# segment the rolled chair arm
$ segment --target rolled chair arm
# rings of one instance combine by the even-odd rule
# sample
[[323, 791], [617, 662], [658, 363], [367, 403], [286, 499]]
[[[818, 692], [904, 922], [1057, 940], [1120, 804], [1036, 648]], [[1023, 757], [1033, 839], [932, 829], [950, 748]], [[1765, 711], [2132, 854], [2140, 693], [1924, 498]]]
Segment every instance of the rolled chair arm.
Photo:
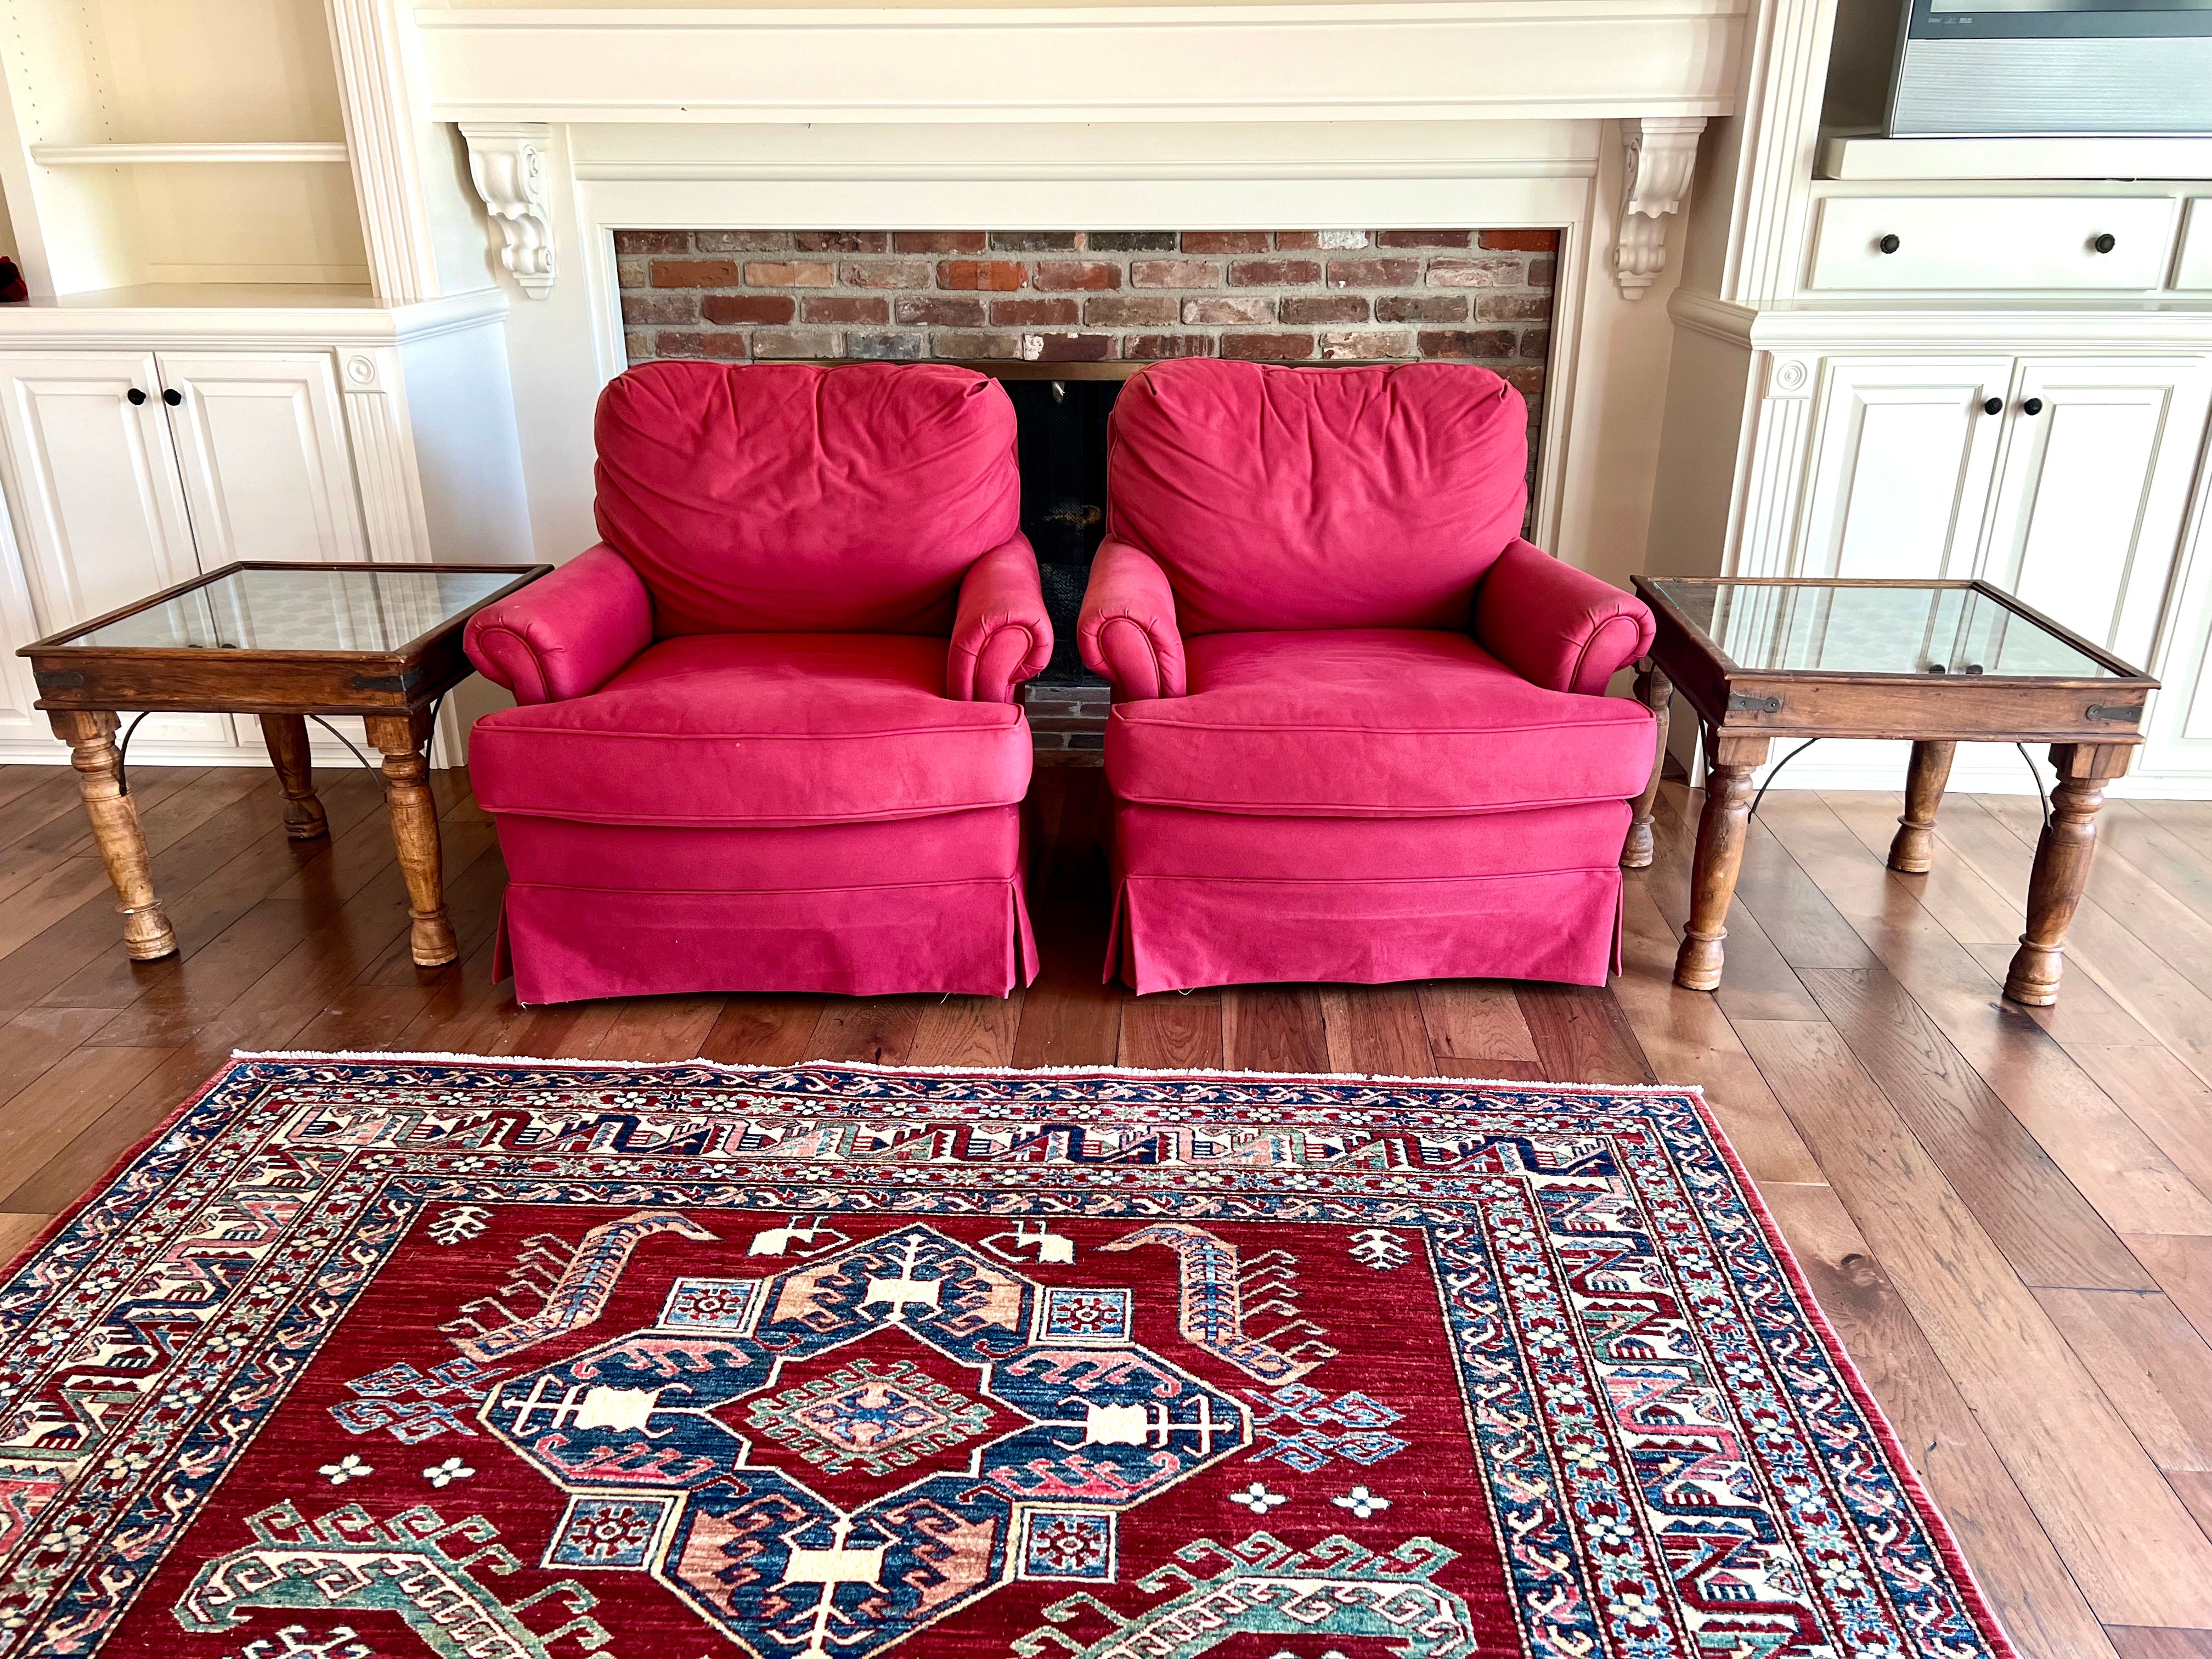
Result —
[[1477, 586], [1470, 628], [1478, 643], [1523, 678], [1553, 690], [1599, 696], [1616, 671], [1648, 653], [1656, 632], [1650, 610], [1635, 597], [1517, 538], [1487, 571]]
[[1164, 571], [1152, 557], [1133, 544], [1110, 538], [1103, 543], [1094, 560], [1079, 622], [1079, 642], [1085, 664], [1110, 681], [1116, 699], [1125, 701], [1181, 696], [1187, 694], [1186, 665], [1173, 592]]
[[464, 635], [465, 651], [479, 672], [511, 692], [524, 705], [568, 700], [594, 692], [652, 643], [652, 607], [641, 576], [614, 548], [601, 543], [541, 579], [471, 617]]
[[1053, 633], [1044, 605], [1039, 569], [1030, 544], [1019, 534], [988, 551], [970, 566], [963, 580], [947, 660], [946, 696], [956, 700], [1012, 703], [1020, 685], [1042, 671], [1052, 655]]

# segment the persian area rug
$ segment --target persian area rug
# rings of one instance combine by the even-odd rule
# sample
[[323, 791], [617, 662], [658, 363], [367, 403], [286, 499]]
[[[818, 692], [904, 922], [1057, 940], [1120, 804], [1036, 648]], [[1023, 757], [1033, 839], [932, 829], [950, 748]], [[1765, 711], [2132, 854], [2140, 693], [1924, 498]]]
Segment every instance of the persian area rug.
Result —
[[1983, 1659], [2009, 1649], [1694, 1092], [1244, 1075], [905, 1072], [822, 1064], [770, 1070], [296, 1055], [237, 1060], [6, 1275], [0, 1305], [0, 1652], [198, 1658], [861, 1659], [896, 1649], [902, 1657], [1541, 1659]]

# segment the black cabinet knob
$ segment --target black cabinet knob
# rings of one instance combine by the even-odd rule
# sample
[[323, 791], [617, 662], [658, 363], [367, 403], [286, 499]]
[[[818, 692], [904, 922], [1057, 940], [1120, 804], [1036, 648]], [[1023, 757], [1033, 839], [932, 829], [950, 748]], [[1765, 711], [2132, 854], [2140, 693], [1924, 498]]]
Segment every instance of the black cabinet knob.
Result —
[[182, 394], [173, 387], [163, 391], [162, 400], [167, 406], [175, 407], [180, 405], [183, 401]]
[[1893, 234], [1887, 234], [1880, 238], [1876, 245], [1881, 253], [1887, 255], [1897, 252], [1902, 245], [1899, 237]]
[[2116, 238], [2109, 233], [2098, 234], [2090, 244], [2095, 252], [2100, 254], [2108, 253], [2113, 250], [2117, 244]]
[[2044, 403], [2039, 398], [2031, 397], [2023, 401], [2021, 407], [2023, 413], [2031, 416], [2039, 415], [2044, 408]]
[[143, 405], [147, 400], [148, 395], [144, 390], [133, 386], [126, 393], [127, 401], [133, 405]]
[[2001, 413], [2003, 406], [2002, 398], [1992, 396], [1985, 400], [1982, 406], [1984, 414], [1993, 416]]

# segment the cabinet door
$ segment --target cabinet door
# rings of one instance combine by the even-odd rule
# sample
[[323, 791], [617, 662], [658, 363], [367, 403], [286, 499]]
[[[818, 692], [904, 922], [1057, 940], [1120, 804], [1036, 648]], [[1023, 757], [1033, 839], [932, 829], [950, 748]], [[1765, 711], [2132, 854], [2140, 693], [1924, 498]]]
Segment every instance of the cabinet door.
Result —
[[368, 556], [333, 358], [323, 352], [168, 353], [158, 359], [163, 389], [179, 395], [169, 418], [201, 562], [209, 569], [239, 560], [322, 562], [365, 559]]
[[[2176, 562], [2179, 535], [2206, 419], [2208, 375], [2203, 359], [2024, 359], [2008, 434], [1994, 525], [1982, 574], [2139, 666], [2148, 663]], [[2042, 405], [2036, 415], [2025, 412], [2031, 398]]]
[[1988, 399], [2004, 398], [2013, 369], [2009, 357], [1838, 360], [1828, 362], [1802, 554], [1796, 574], [1856, 578], [1930, 578], [1964, 574], [1973, 560], [1987, 507], [2002, 421], [1984, 411]]
[[[194, 576], [199, 570], [161, 404], [155, 360], [149, 353], [99, 352], [0, 354], [0, 444], [4, 444], [19, 546], [36, 635], [50, 634]], [[140, 739], [228, 746], [233, 738], [229, 720], [221, 715], [163, 715], [145, 722]], [[129, 401], [133, 389], [147, 394], [141, 404]]]

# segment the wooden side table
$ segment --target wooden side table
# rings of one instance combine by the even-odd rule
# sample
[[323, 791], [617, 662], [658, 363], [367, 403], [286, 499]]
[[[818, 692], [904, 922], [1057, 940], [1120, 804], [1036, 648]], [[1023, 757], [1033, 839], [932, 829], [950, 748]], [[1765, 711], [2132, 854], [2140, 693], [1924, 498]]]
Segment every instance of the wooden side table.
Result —
[[286, 797], [286, 833], [296, 840], [327, 835], [324, 810], [313, 790], [306, 723], [307, 716], [362, 715], [369, 741], [379, 751], [390, 823], [410, 903], [412, 960], [427, 968], [453, 961], [458, 949], [444, 903], [439, 841], [424, 754], [438, 699], [473, 672], [462, 648], [462, 630], [473, 611], [552, 569], [532, 566], [236, 563], [25, 647], [55, 734], [70, 744], [88, 816], [125, 920], [125, 948], [134, 959], [160, 959], [178, 948], [154, 885], [147, 850], [114, 739], [122, 710], [256, 714]]
[[[1891, 870], [1923, 874], [1930, 867], [1936, 817], [1958, 742], [2047, 743], [2057, 781], [2033, 861], [2024, 933], [2003, 986], [2006, 997], [2034, 1006], [2056, 1001], [2067, 933], [2086, 885], [2106, 784], [2124, 775], [2142, 738], [2144, 704], [2159, 683], [1997, 588], [1979, 581], [1855, 581], [1829, 579], [1653, 579], [1638, 575], [1634, 586], [1655, 612], [1657, 636], [1637, 679], [1637, 695], [1658, 714], [1662, 764], [1669, 699], [1678, 690], [1702, 722], [1707, 778], [1694, 859], [1691, 914], [1676, 962], [1675, 984], [1711, 991], [1721, 982], [1727, 919], [1747, 836], [1754, 770], [1766, 762], [1775, 737], [1911, 739], [1904, 812], [1887, 859]], [[1623, 865], [1640, 868], [1652, 861], [1650, 817], [1659, 778], [1656, 765], [1631, 831]]]

